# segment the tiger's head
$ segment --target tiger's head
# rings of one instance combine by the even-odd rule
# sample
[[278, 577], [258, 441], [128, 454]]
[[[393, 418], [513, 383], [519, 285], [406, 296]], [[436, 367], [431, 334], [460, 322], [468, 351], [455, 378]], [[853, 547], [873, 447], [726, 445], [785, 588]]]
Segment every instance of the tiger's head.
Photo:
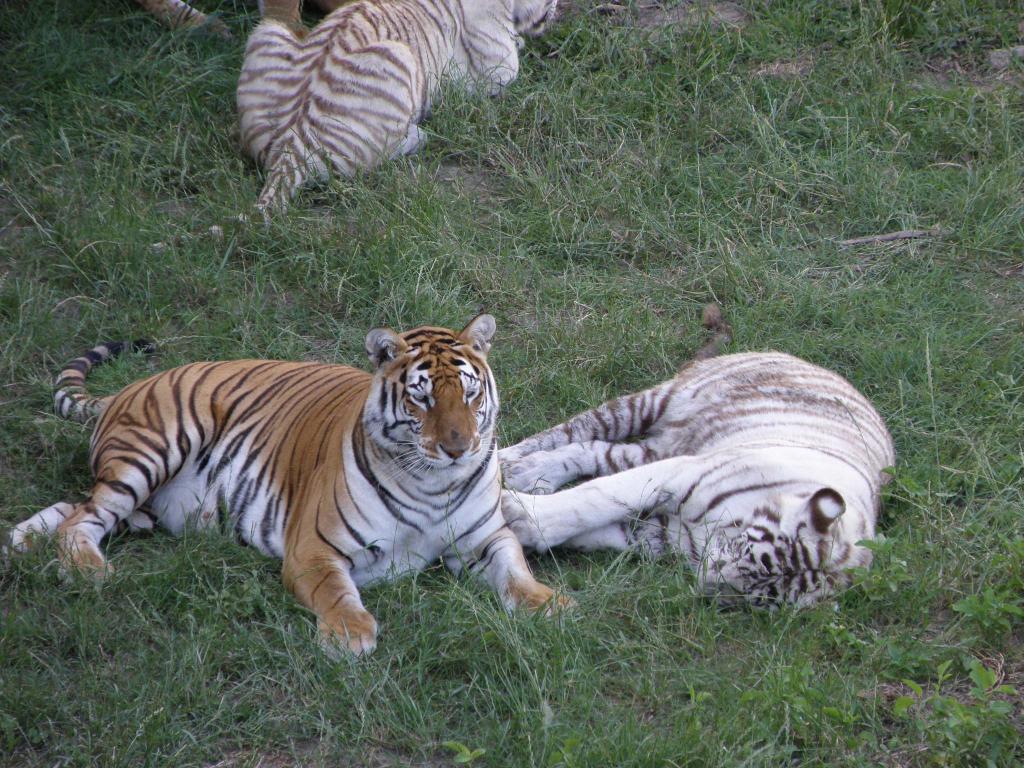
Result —
[[487, 313], [475, 317], [459, 334], [446, 328], [422, 327], [401, 333], [385, 328], [371, 330], [366, 338], [366, 350], [376, 369], [363, 416], [364, 429], [377, 445], [393, 456], [403, 468], [414, 473], [426, 470], [475, 466], [487, 455], [493, 441], [493, 433], [499, 406], [496, 388], [486, 358], [495, 329], [495, 319]]
[[850, 580], [846, 568], [870, 565], [871, 552], [843, 535], [840, 519], [846, 511], [846, 501], [835, 489], [826, 486], [811, 492], [779, 495], [754, 508], [745, 529], [736, 534], [720, 536], [709, 544], [707, 555], [698, 571], [705, 590], [720, 595], [727, 603], [745, 601], [755, 606], [771, 607], [786, 603], [802, 606], [811, 605], [831, 595]]
[[555, 16], [557, 7], [557, 0], [513, 0], [513, 22], [516, 33], [521, 35], [532, 36], [540, 35]]

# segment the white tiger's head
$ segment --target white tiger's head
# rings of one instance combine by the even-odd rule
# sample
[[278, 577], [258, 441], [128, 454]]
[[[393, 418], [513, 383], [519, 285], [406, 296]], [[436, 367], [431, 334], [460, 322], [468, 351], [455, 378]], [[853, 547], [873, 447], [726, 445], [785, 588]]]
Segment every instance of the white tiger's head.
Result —
[[738, 533], [721, 535], [709, 543], [707, 555], [698, 572], [705, 590], [719, 595], [727, 602], [745, 601], [756, 606], [774, 606], [784, 602], [805, 607], [826, 598], [848, 582], [847, 568], [870, 565], [871, 552], [843, 537], [839, 520], [846, 511], [846, 502], [835, 489], [824, 487], [812, 492], [778, 495], [755, 507], [745, 528]]
[[483, 314], [476, 317], [459, 333], [439, 327], [421, 327], [400, 334], [387, 328], [371, 330], [366, 339], [366, 349], [376, 368], [363, 414], [364, 429], [374, 442], [394, 457], [404, 469], [414, 473], [427, 469], [475, 467], [493, 448], [495, 423], [499, 407], [497, 392], [486, 358], [496, 326], [493, 316]]
[[554, 18], [557, 7], [557, 0], [513, 0], [513, 22], [516, 33], [521, 35], [532, 36], [540, 35]]

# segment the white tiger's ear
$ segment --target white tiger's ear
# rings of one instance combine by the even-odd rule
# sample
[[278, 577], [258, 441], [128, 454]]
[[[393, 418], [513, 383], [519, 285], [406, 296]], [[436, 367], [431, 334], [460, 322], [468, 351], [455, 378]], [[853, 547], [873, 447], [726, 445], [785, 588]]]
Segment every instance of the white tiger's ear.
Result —
[[813, 495], [808, 503], [812, 524], [817, 532], [823, 534], [827, 533], [831, 525], [845, 512], [846, 506], [843, 497], [836, 491], [828, 486], [819, 490]]
[[490, 348], [490, 342], [496, 330], [496, 320], [489, 314], [480, 314], [470, 321], [460, 334], [459, 338], [471, 344], [474, 350], [483, 355], [487, 354]]
[[396, 332], [388, 328], [378, 328], [370, 331], [366, 336], [365, 347], [370, 359], [377, 368], [385, 363], [394, 359], [408, 348], [406, 344]]

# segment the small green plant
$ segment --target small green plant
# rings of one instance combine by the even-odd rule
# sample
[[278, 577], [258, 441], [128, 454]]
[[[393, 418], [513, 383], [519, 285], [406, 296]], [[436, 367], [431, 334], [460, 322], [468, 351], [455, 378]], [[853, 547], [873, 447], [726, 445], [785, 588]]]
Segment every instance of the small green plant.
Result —
[[874, 540], [865, 540], [857, 543], [873, 551], [873, 563], [870, 569], [855, 569], [854, 578], [861, 591], [871, 600], [887, 600], [901, 593], [907, 585], [915, 580], [907, 560], [898, 554], [896, 542], [880, 536]]
[[977, 629], [986, 640], [994, 641], [1009, 634], [1015, 625], [1024, 621], [1024, 599], [1018, 594], [1013, 594], [1009, 589], [988, 587], [980, 593], [963, 598], [952, 605], [953, 610], [965, 616]]
[[463, 743], [456, 741], [451, 740], [443, 742], [443, 746], [455, 753], [453, 759], [456, 764], [461, 765], [467, 765], [472, 763], [486, 753], [486, 749], [482, 748], [471, 749]]
[[971, 684], [966, 693], [954, 695], [950, 692], [956, 688], [951, 671], [952, 661], [942, 662], [937, 669], [937, 678], [930, 690], [911, 680], [902, 681], [912, 693], [897, 697], [892, 704], [892, 712], [896, 717], [910, 720], [918, 735], [928, 742], [930, 759], [937, 765], [1002, 765], [1012, 753], [1017, 735], [1012, 720], [1013, 704], [1001, 697], [1016, 696], [1016, 690], [1008, 685], [998, 685], [998, 675], [973, 656], [962, 659], [962, 666]]
[[576, 736], [568, 736], [562, 743], [552, 754], [547, 763], [547, 768], [574, 768], [582, 764], [578, 753], [578, 749], [582, 743], [582, 739]]

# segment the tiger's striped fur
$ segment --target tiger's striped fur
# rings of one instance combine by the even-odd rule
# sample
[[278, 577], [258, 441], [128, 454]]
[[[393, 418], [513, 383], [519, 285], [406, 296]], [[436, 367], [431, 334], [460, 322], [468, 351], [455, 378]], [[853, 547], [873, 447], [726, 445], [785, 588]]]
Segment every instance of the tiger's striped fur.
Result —
[[231, 33], [227, 26], [219, 19], [207, 15], [199, 11], [183, 0], [136, 0], [141, 7], [156, 18], [169, 29], [187, 29], [205, 26], [225, 38], [231, 38]]
[[[205, 14], [183, 0], [135, 0], [143, 9], [156, 18], [169, 29], [192, 29], [204, 26], [225, 38], [231, 38], [230, 29], [219, 19]], [[300, 25], [300, 0], [259, 0], [258, 4], [261, 16], [275, 16], [292, 22], [296, 25]], [[352, 0], [311, 0], [312, 4], [325, 12], [332, 11]]]
[[525, 547], [542, 550], [559, 544], [582, 549], [640, 547], [655, 555], [676, 550], [688, 558], [705, 590], [742, 597], [756, 604], [813, 604], [847, 582], [848, 568], [870, 565], [871, 551], [857, 543], [874, 537], [885, 468], [895, 463], [894, 445], [883, 421], [871, 404], [841, 376], [789, 355], [767, 351], [696, 359], [670, 380], [645, 391], [618, 398], [499, 452], [507, 487], [544, 495], [582, 477], [598, 478], [548, 496], [506, 492], [503, 501], [505, 516]]
[[33, 534], [56, 533], [61, 560], [65, 565], [101, 576], [108, 566], [98, 544], [117, 525], [150, 529], [157, 523], [178, 534], [187, 527], [229, 526], [242, 541], [283, 560], [282, 575], [291, 592], [318, 616], [322, 639], [361, 653], [375, 647], [376, 622], [361, 603], [357, 587], [444, 559], [450, 567], [480, 574], [501, 596], [507, 606], [547, 607], [553, 591], [533, 579], [519, 544], [500, 514], [500, 488], [494, 428], [500, 402], [486, 358], [495, 327], [493, 317], [481, 314], [460, 333], [428, 326], [399, 334], [387, 329], [372, 330], [365, 345], [377, 368], [373, 374], [341, 365], [257, 360], [192, 363], [140, 380], [111, 397], [91, 398], [84, 390], [85, 373], [126, 345], [104, 345], [69, 363], [59, 378], [55, 401], [59, 414], [79, 420], [99, 416], [91, 441], [90, 462], [96, 481], [87, 499], [77, 504], [57, 503], [14, 527], [11, 548], [24, 549]]
[[284, 208], [308, 177], [322, 177], [331, 169], [345, 177], [373, 167], [388, 158], [417, 151], [426, 138], [417, 125], [429, 111], [431, 99], [444, 77], [464, 81], [470, 87], [495, 95], [518, 75], [520, 34], [539, 35], [555, 12], [556, 0], [363, 0], [336, 9], [312, 30], [297, 29], [294, 16], [280, 10], [260, 24], [248, 41], [237, 93], [243, 147], [267, 173], [256, 207], [265, 213]]

